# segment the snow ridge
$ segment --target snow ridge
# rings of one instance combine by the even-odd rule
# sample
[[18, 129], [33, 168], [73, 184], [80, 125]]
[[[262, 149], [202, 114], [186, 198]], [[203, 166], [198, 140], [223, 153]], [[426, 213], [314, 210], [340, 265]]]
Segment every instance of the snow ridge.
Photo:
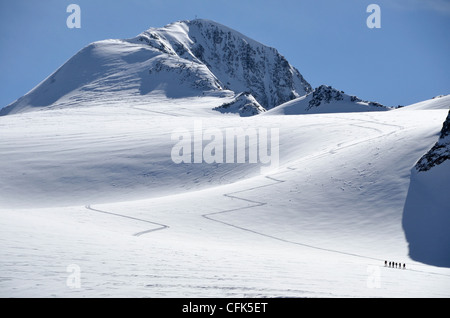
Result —
[[136, 38], [130, 41], [134, 43], [143, 42], [165, 54], [188, 60], [192, 62], [205, 65], [218, 80], [222, 89], [231, 90], [237, 93], [250, 92], [264, 108], [270, 109], [290, 100], [306, 94], [312, 91], [310, 84], [305, 80], [298, 70], [291, 66], [285, 58], [275, 49], [264, 45], [245, 36], [240, 33], [213, 21], [200, 19], [191, 21], [181, 21], [168, 25], [163, 28], [152, 28], [142, 33]]
[[251, 94], [247, 92], [243, 92], [245, 93], [238, 94], [232, 102], [224, 104], [213, 109], [220, 112], [225, 113], [236, 113], [243, 117], [253, 116], [261, 113], [266, 112], [265, 108], [261, 106]]
[[383, 108], [384, 106], [376, 102], [365, 101], [355, 96], [351, 96], [345, 95], [344, 91], [340, 91], [330, 86], [325, 85], [321, 85], [312, 92], [312, 97], [309, 103], [307, 110], [309, 110], [314, 107], [318, 107], [322, 104], [328, 104], [333, 101], [342, 101], [348, 99], [352, 102], [356, 103], [361, 102], [369, 105], [370, 106], [379, 107]]

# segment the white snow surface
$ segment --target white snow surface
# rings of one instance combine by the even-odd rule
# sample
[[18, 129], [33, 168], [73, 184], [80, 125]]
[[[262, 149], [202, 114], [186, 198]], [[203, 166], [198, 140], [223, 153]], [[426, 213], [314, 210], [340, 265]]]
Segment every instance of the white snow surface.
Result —
[[[435, 142], [448, 110], [436, 109], [372, 112], [240, 117], [211, 110], [235, 95], [172, 99], [154, 93], [148, 104], [129, 101], [87, 104], [77, 107], [55, 107], [51, 110], [25, 113], [0, 117], [0, 297], [11, 297], [450, 297], [450, 269], [422, 264], [411, 259], [402, 226], [402, 215], [410, 181], [411, 169], [417, 161]], [[258, 164], [174, 164], [170, 156], [174, 141], [171, 133], [182, 128], [192, 132], [199, 122], [206, 128], [224, 129], [232, 127], [263, 129], [279, 128], [279, 166], [262, 174]], [[70, 266], [75, 264], [80, 270], [80, 288], [72, 288]], [[384, 267], [384, 260], [406, 263], [406, 269]]]
[[413, 110], [411, 109], [419, 110], [440, 109], [444, 109], [449, 110], [450, 104], [450, 95], [441, 95], [433, 98], [429, 100], [424, 101], [409, 105], [409, 106], [398, 109], [401, 110]]

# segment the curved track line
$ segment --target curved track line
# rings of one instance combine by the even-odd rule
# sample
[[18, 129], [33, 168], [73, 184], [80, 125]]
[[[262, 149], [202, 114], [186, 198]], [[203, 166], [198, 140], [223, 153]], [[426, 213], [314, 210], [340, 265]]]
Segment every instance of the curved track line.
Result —
[[[276, 179], [270, 176], [265, 176], [265, 178], [275, 181], [276, 182], [266, 185], [253, 187], [238, 191], [224, 194], [222, 195], [231, 199], [236, 199], [251, 203], [251, 205], [239, 208], [230, 209], [212, 213], [204, 214], [201, 216], [209, 220], [216, 222], [248, 232], [276, 240], [287, 243], [301, 246], [319, 250], [368, 259], [380, 261], [384, 261], [382, 259], [348, 252], [326, 248], [298, 242], [285, 239], [239, 226], [234, 224], [212, 218], [213, 215], [222, 214], [263, 206], [268, 204], [268, 202], [251, 200], [244, 197], [236, 196], [235, 194], [271, 186], [288, 181]], [[388, 136], [396, 132], [396, 131], [404, 129], [404, 127], [396, 125], [380, 123], [378, 122], [366, 120], [357, 120], [359, 121], [395, 127], [399, 129], [387, 133], [381, 134], [375, 137], [368, 138], [364, 140], [360, 140], [341, 147], [336, 147], [330, 151], [335, 152], [344, 149], [352, 147], [357, 145], [363, 143], [383, 137]], [[299, 161], [309, 160], [329, 155], [330, 149], [323, 152], [304, 159]], [[293, 171], [298, 169], [291, 166], [285, 168]], [[374, 130], [378, 130], [376, 128], [360, 126], [363, 128]], [[283, 173], [286, 171], [282, 171], [271, 174], [274, 175]], [[294, 165], [298, 165], [298, 161]]]
[[232, 225], [222, 221], [216, 220], [209, 216], [213, 215], [232, 212], [251, 208], [266, 205], [267, 203], [268, 202], [264, 202], [256, 201], [236, 196], [234, 194], [262, 188], [271, 186], [275, 185], [274, 184], [286, 182], [283, 180], [278, 180], [274, 178], [267, 176], [264, 177], [266, 178], [275, 181], [275, 183], [249, 188], [242, 190], [234, 192], [224, 194], [222, 195], [231, 199], [235, 199], [251, 203], [252, 205], [247, 206], [233, 209], [229, 209], [217, 212], [203, 214], [202, 217], [214, 221], [243, 229], [237, 226]]
[[262, 236], [282, 242], [301, 246], [315, 249], [328, 252], [332, 252], [351, 256], [380, 261], [384, 261], [381, 259], [347, 252], [326, 248], [316, 246], [285, 239], [240, 226], [230, 223], [212, 218], [211, 216], [219, 214], [223, 214], [257, 207], [267, 205], [267, 202], [257, 201], [251, 200], [233, 195], [232, 194], [248, 191], [265, 187], [272, 186], [279, 183], [286, 182], [286, 180], [278, 180], [269, 176], [264, 177], [275, 181], [275, 183], [270, 184], [251, 188], [231, 193], [225, 194], [223, 196], [240, 200], [247, 202], [253, 203], [254, 204], [245, 207], [237, 208], [211, 213], [201, 215], [208, 220], [216, 222], [232, 227], [248, 232]]
[[169, 226], [162, 224], [150, 221], [137, 218], [120, 214], [115, 213], [96, 209], [92, 208], [90, 205], [86, 205], [85, 208], [92, 211], [96, 212], [115, 216], [134, 220], [142, 222], [148, 223], [159, 226], [158, 228], [148, 230], [139, 232], [132, 235], [137, 237], [153, 232], [166, 229], [170, 227]]

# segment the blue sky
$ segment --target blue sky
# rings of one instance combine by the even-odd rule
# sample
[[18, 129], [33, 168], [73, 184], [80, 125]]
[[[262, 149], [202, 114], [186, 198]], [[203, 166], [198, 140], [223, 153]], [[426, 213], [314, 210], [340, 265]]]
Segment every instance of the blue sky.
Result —
[[[32, 89], [83, 47], [94, 41], [112, 38], [130, 38], [151, 27], [159, 27], [180, 20], [190, 20], [197, 17], [217, 21], [267, 45], [274, 47], [296, 67], [313, 87], [326, 84], [363, 99], [377, 101], [388, 106], [405, 105], [431, 98], [437, 95], [450, 93], [450, 0], [316, 0], [274, 1], [254, 0], [131, 0], [126, 1], [86, 0], [15, 0], [0, 2], [0, 107], [4, 107]], [[81, 7], [81, 29], [69, 29], [66, 25], [67, 14], [66, 9], [71, 2]], [[367, 14], [366, 9], [373, 2], [381, 7], [381, 29], [369, 29], [366, 24]]]

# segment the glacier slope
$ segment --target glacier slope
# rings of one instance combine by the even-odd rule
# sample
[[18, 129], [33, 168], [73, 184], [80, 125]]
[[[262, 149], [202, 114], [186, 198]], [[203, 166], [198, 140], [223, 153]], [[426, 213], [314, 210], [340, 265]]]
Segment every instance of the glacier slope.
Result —
[[[326, 114], [303, 116], [260, 116], [244, 118], [219, 114], [203, 118], [204, 127], [278, 127], [280, 131], [280, 167], [261, 175], [259, 164], [180, 165], [170, 164], [171, 132], [178, 128], [192, 129], [195, 117], [185, 116], [190, 103], [213, 106], [214, 99], [165, 100], [161, 98], [158, 109], [132, 105], [87, 107], [28, 113], [0, 118], [2, 166], [0, 173], [1, 204], [0, 217], [1, 270], [0, 295], [5, 296], [64, 296], [233, 297], [449, 297], [450, 275], [448, 269], [429, 266], [410, 260], [402, 226], [402, 211], [407, 193], [411, 167], [434, 142], [448, 110], [398, 110], [386, 112]], [[72, 289], [67, 284], [67, 266], [77, 264], [81, 270], [81, 288]], [[384, 268], [384, 260], [406, 262], [407, 270]]]

